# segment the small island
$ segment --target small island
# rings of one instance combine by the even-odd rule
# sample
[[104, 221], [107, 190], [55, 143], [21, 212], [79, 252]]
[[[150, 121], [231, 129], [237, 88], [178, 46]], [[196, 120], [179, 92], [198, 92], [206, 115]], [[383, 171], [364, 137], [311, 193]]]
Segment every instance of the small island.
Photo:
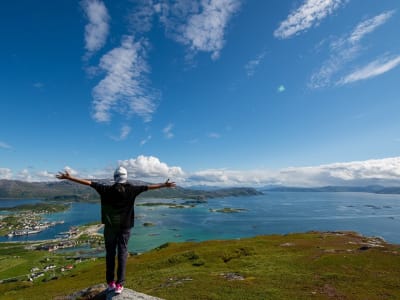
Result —
[[217, 209], [209, 209], [210, 212], [228, 213], [237, 213], [245, 211], [249, 211], [247, 209], [239, 208], [235, 208], [223, 207], [225, 208]]

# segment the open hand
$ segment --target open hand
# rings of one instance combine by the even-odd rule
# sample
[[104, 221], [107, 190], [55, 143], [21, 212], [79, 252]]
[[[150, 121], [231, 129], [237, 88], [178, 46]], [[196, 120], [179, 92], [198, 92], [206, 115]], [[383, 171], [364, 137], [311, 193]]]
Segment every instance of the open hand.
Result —
[[165, 187], [170, 187], [168, 188], [172, 187], [176, 187], [176, 183], [174, 182], [169, 182], [169, 180], [168, 178], [164, 184], [165, 184]]
[[63, 172], [59, 172], [56, 176], [56, 178], [61, 179], [59, 180], [64, 179], [70, 179], [71, 177], [69, 172], [67, 171]]

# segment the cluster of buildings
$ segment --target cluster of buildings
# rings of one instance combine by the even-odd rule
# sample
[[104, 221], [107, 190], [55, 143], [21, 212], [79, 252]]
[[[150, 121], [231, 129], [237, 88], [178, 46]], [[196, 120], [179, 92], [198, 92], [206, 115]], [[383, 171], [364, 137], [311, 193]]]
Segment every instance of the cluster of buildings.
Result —
[[19, 217], [10, 217], [12, 218], [3, 217], [0, 224], [0, 228], [5, 228], [10, 231], [6, 235], [9, 237], [27, 235], [34, 234], [38, 233], [58, 224], [64, 223], [64, 221], [56, 221], [50, 222], [46, 221], [42, 221], [38, 213], [32, 212], [25, 212], [27, 213], [22, 213], [17, 216]]

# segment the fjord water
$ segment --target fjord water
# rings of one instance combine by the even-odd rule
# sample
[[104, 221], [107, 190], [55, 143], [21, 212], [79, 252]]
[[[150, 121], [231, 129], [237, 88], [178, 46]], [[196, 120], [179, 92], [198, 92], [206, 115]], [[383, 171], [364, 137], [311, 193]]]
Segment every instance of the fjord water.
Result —
[[[339, 231], [343, 230], [354, 231], [367, 236], [379, 236], [391, 243], [400, 244], [400, 195], [387, 195], [367, 193], [288, 192], [267, 192], [263, 195], [246, 197], [231, 197], [215, 199], [210, 199], [207, 203], [188, 208], [171, 208], [167, 206], [136, 206], [136, 214], [135, 227], [132, 231], [129, 247], [131, 252], [145, 252], [166, 242], [185, 241], [202, 241], [212, 239], [233, 239], [265, 234], [282, 234], [295, 232], [318, 231]], [[56, 234], [68, 230], [70, 226], [80, 225], [99, 220], [100, 216], [100, 204], [72, 203], [71, 209], [65, 212], [53, 214], [45, 217], [50, 220], [64, 220], [65, 222], [41, 233], [24, 237], [16, 237], [9, 239], [1, 237], [0, 241], [33, 240], [55, 238]], [[236, 213], [224, 213], [212, 211], [226, 207], [246, 209]], [[153, 202], [160, 202], [160, 199], [144, 199], [139, 197], [136, 203]], [[155, 226], [142, 226], [146, 223], [150, 223]], [[174, 200], [179, 204], [185, 200]]]

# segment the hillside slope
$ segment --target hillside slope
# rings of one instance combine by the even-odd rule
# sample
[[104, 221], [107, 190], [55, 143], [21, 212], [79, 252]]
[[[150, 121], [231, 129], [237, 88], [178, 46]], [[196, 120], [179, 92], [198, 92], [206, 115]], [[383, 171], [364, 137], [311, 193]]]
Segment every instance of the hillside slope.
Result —
[[[312, 232], [301, 234], [262, 236], [247, 239], [224, 241], [210, 241], [198, 243], [178, 243], [166, 244], [142, 255], [130, 257], [128, 261], [126, 287], [150, 295], [170, 300], [211, 299], [253, 300], [258, 299], [352, 299], [400, 299], [400, 246], [388, 244], [378, 238], [366, 238], [353, 233], [326, 233]], [[9, 283], [0, 285], [1, 299], [52, 299], [62, 297], [103, 282], [105, 262], [101, 259], [73, 271], [68, 275], [50, 282], [26, 283]], [[45, 298], [42, 291], [46, 292]]]
[[[36, 198], [50, 200], [86, 201], [98, 201], [99, 197], [96, 191], [89, 187], [67, 181], [43, 182], [28, 182], [12, 180], [0, 180], [0, 198], [17, 199], [32, 199]], [[162, 189], [149, 191], [141, 195], [141, 197], [148, 198], [171, 198], [194, 199], [204, 199], [234, 196], [245, 196], [263, 194], [253, 188], [233, 188], [219, 189], [210, 191], [186, 189], [179, 187], [171, 189]], [[131, 183], [142, 185], [147, 183], [140, 181], [134, 181]], [[101, 180], [108, 183], [111, 181]]]

